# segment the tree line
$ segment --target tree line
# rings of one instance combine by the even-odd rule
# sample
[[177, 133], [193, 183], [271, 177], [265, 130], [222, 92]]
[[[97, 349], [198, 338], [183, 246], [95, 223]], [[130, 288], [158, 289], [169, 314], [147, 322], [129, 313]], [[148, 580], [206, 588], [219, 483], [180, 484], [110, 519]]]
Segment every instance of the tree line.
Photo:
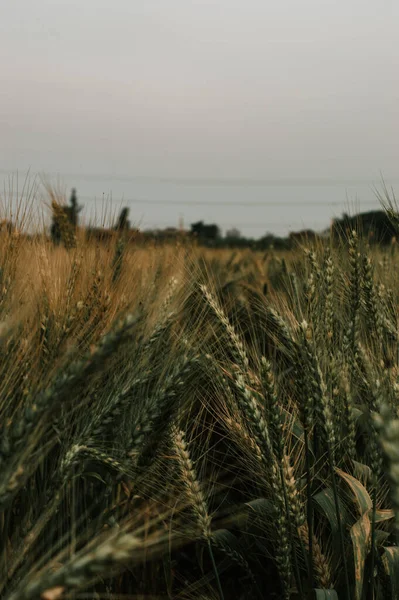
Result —
[[[392, 215], [382, 210], [370, 211], [351, 216], [343, 214], [341, 218], [334, 219], [329, 228], [320, 233], [308, 229], [290, 233], [285, 237], [267, 233], [258, 239], [242, 236], [238, 229], [229, 229], [223, 237], [220, 227], [214, 223], [206, 224], [203, 220], [191, 224], [189, 231], [171, 227], [154, 231], [141, 231], [132, 227], [129, 218], [129, 207], [123, 207], [114, 225], [109, 228], [86, 227], [87, 236], [102, 240], [115, 236], [115, 232], [123, 233], [128, 237], [133, 237], [138, 241], [166, 242], [178, 239], [184, 239], [194, 241], [200, 245], [217, 248], [251, 248], [257, 250], [273, 249], [278, 250], [289, 250], [300, 244], [312, 242], [330, 237], [337, 241], [344, 241], [353, 229], [368, 238], [370, 244], [377, 243], [384, 245], [392, 242], [396, 235], [396, 214]], [[78, 204], [76, 190], [72, 189], [69, 205], [60, 204], [54, 197], [52, 201], [52, 221], [50, 230], [52, 242], [56, 245], [62, 244], [68, 248], [76, 246], [76, 233], [79, 223], [79, 214], [83, 207]]]

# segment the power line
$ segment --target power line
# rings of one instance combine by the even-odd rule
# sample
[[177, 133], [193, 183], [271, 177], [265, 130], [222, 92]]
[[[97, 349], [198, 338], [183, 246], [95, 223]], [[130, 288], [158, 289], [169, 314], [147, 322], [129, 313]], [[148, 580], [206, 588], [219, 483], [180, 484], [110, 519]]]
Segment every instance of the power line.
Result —
[[[237, 202], [218, 200], [181, 200], [173, 199], [169, 200], [147, 199], [127, 199], [115, 200], [112, 198], [98, 198], [87, 196], [83, 196], [79, 195], [78, 198], [85, 201], [133, 204], [162, 205], [195, 206], [224, 206], [244, 208], [246, 207], [291, 206], [295, 206], [299, 208], [303, 206], [318, 206], [322, 207], [343, 206], [347, 204], [348, 200], [327, 202], [319, 201], [251, 201]], [[378, 200], [355, 201], [357, 205], [378, 205]]]
[[[249, 178], [243, 177], [239, 178], [197, 177], [138, 176], [137, 176], [79, 173], [46, 173], [47, 177], [67, 178], [94, 181], [107, 181], [147, 183], [158, 183], [187, 186], [259, 186], [338, 186], [367, 185], [375, 185], [375, 180], [367, 179], [351, 179], [315, 178]], [[27, 174], [27, 171], [14, 172], [4, 169], [0, 169], [0, 173], [4, 175]], [[385, 180], [389, 185], [399, 183], [398, 179], [394, 178]]]
[[[310, 206], [330, 207], [333, 206], [344, 206], [348, 204], [348, 200], [334, 201], [325, 202], [318, 200], [299, 200], [295, 201], [291, 200], [283, 200], [243, 201], [217, 200], [195, 199], [189, 200], [169, 199], [171, 200], [161, 199], [135, 198], [125, 198], [115, 199], [111, 196], [103, 195], [103, 197], [98, 197], [78, 194], [78, 199], [90, 202], [120, 204], [124, 203], [131, 204], [162, 205], [195, 206], [225, 206], [232, 207], [236, 206], [242, 208], [248, 207], [289, 206], [295, 207]], [[377, 198], [374, 200], [357, 200], [353, 203], [360, 205], [380, 205]], [[20, 195], [15, 192], [6, 193], [6, 198], [20, 198]]]
[[[348, 205], [348, 200], [334, 201], [325, 202], [321, 200], [317, 200], [313, 201], [309, 200], [300, 200], [294, 201], [290, 200], [258, 201], [251, 201], [245, 200], [241, 202], [235, 201], [197, 199], [189, 200], [170, 199], [170, 200], [163, 199], [125, 198], [115, 199], [111, 196], [96, 197], [78, 194], [78, 199], [88, 202], [103, 203], [120, 204], [133, 204], [169, 206], [169, 205], [190, 207], [199, 206], [220, 206], [244, 208], [249, 207], [276, 207], [281, 206], [296, 207], [300, 208], [304, 206], [331, 207], [344, 207]], [[379, 206], [379, 202], [376, 198], [375, 200], [357, 200], [353, 202], [356, 206]], [[14, 193], [7, 193], [6, 198], [20, 198], [20, 194]]]

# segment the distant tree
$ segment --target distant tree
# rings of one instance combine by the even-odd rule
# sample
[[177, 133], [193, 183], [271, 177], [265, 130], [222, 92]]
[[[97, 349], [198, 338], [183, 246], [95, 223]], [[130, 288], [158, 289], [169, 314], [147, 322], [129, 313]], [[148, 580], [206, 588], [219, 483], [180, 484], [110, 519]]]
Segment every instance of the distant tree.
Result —
[[78, 215], [83, 207], [78, 205], [76, 191], [73, 187], [71, 194], [70, 201], [70, 205], [65, 206], [60, 203], [55, 196], [53, 196], [51, 205], [52, 209], [52, 213], [51, 237], [54, 244], [58, 245], [62, 242], [66, 248], [76, 247], [76, 230], [78, 223]]
[[53, 201], [52, 204], [52, 222], [50, 231], [53, 244], [58, 246], [61, 242], [62, 238], [61, 229], [61, 225], [62, 215], [58, 205]]
[[233, 240], [237, 240], [241, 238], [241, 232], [236, 228], [232, 228], [228, 230], [227, 230], [225, 235], [226, 239]]
[[286, 250], [290, 248], [290, 242], [288, 238], [284, 238], [276, 236], [271, 233], [267, 233], [261, 238], [256, 242], [256, 247], [260, 250], [266, 250], [270, 249], [281, 250]]
[[78, 215], [80, 211], [81, 211], [83, 207], [78, 205], [77, 199], [76, 190], [77, 189], [73, 188], [71, 193], [70, 202], [70, 206], [65, 208], [66, 209], [68, 216], [70, 222], [73, 227], [77, 227], [78, 223]]
[[129, 212], [129, 208], [127, 207], [122, 208], [122, 209], [118, 218], [117, 224], [113, 228], [118, 231], [124, 231], [130, 229], [130, 222], [128, 219]]
[[316, 241], [319, 237], [317, 233], [310, 229], [303, 230], [296, 232], [289, 232], [289, 240], [292, 246], [294, 247], [299, 244], [308, 244]]
[[219, 227], [215, 224], [205, 224], [202, 220], [191, 225], [191, 233], [197, 237], [197, 239], [203, 243], [213, 243], [217, 241], [221, 236]]
[[331, 229], [331, 234], [334, 240], [340, 239], [343, 240], [348, 240], [348, 234], [353, 230], [368, 238], [370, 243], [389, 244], [397, 234], [396, 225], [392, 220], [392, 217], [383, 210], [377, 211], [370, 211], [351, 216], [344, 213], [340, 219], [334, 219]]

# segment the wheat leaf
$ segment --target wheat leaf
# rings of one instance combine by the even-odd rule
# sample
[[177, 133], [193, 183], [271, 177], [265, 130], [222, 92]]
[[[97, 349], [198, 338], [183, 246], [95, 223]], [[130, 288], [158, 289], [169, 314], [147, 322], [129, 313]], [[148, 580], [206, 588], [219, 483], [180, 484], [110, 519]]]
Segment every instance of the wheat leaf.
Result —
[[365, 570], [365, 565], [368, 553], [371, 531], [371, 525], [368, 511], [362, 515], [362, 516], [351, 528], [350, 533], [353, 545], [354, 554], [355, 584], [355, 600], [361, 600], [362, 596]]
[[315, 589], [314, 591], [316, 600], [339, 600], [338, 594], [335, 590]]
[[359, 480], [338, 468], [335, 469], [337, 473], [347, 485], [347, 486], [352, 492], [359, 515], [361, 516], [365, 513], [372, 508], [372, 501], [369, 494], [364, 486], [360, 482]]
[[384, 567], [385, 572], [389, 579], [391, 592], [391, 598], [394, 599], [399, 598], [399, 547], [385, 547], [382, 556], [382, 563]]

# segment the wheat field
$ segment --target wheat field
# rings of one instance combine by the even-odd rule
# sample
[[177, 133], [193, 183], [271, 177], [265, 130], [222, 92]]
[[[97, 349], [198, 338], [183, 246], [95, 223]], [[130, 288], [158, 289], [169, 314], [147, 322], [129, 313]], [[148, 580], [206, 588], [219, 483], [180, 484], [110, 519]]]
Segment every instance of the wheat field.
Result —
[[207, 250], [186, 245], [136, 246], [116, 235], [105, 243], [89, 241], [79, 231], [71, 247], [54, 247], [46, 236], [27, 237], [20, 231], [0, 231], [0, 411], [1, 415], [0, 456], [0, 597], [10, 600], [82, 598], [248, 599], [259, 598], [358, 600], [399, 598], [399, 369], [398, 340], [399, 259], [394, 242], [389, 248], [371, 248], [354, 230], [340, 246], [326, 243], [281, 254]]

